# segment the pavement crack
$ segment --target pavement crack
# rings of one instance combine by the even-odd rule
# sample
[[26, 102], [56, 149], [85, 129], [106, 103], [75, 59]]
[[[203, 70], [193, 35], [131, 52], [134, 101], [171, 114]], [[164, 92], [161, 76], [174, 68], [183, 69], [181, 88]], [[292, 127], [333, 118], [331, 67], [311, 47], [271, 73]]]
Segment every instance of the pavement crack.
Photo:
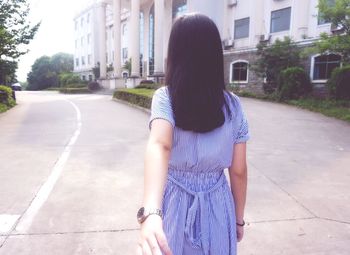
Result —
[[253, 221], [247, 222], [248, 225], [251, 224], [269, 223], [278, 222], [285, 222], [294, 221], [305, 220], [320, 219], [317, 217], [305, 217], [303, 218], [293, 218], [283, 219], [269, 220]]
[[258, 169], [250, 160], [249, 163], [251, 165], [263, 176], [277, 187], [283, 192], [286, 194], [309, 213], [314, 217], [312, 218], [319, 218], [318, 216], [303, 204], [296, 198], [286, 190], [283, 188], [276, 182], [271, 178]]
[[120, 229], [102, 230], [97, 230], [79, 231], [71, 231], [53, 232], [48, 232], [30, 233], [12, 233], [8, 235], [3, 235], [8, 237], [13, 236], [37, 236], [54, 235], [58, 235], [77, 234], [96, 233], [111, 233], [128, 232], [137, 231], [140, 229], [138, 228], [126, 228], [124, 229]]

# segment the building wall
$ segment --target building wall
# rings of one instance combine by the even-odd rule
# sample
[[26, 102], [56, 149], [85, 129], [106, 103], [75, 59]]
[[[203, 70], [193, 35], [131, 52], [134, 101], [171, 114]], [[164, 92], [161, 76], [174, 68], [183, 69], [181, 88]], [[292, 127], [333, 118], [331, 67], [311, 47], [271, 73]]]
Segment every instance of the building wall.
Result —
[[[288, 36], [304, 47], [317, 40], [322, 32], [330, 33], [331, 27], [329, 23], [319, 24], [318, 19], [317, 0], [216, 0], [187, 0], [186, 12], [197, 12], [205, 14], [215, 21], [220, 32], [225, 48], [224, 54], [225, 74], [225, 83], [230, 84], [231, 63], [238, 60], [243, 60], [253, 64], [256, 60], [256, 45], [262, 40], [267, 40], [271, 43]], [[105, 24], [98, 24], [96, 4], [80, 13], [75, 20], [79, 22], [76, 32], [77, 47], [75, 51], [75, 58], [79, 58], [80, 65], [74, 68], [76, 72], [87, 72], [95, 66], [99, 59], [98, 30], [106, 28], [106, 53], [108, 57], [107, 66], [113, 64], [115, 51], [114, 47], [113, 10], [111, 5], [107, 3]], [[144, 64], [143, 76], [149, 75], [149, 55], [150, 51], [149, 20], [150, 9], [155, 1], [152, 0], [142, 2], [141, 11], [143, 15], [141, 34], [141, 53], [143, 57]], [[123, 9], [121, 17], [121, 61], [122, 65], [130, 58], [129, 37], [131, 31], [130, 24], [130, 10]], [[164, 0], [163, 48], [163, 63], [166, 68], [166, 61], [168, 44], [173, 18], [172, 1]], [[290, 8], [290, 28], [277, 32], [271, 31], [271, 20], [272, 12]], [[256, 92], [262, 92], [262, 79], [249, 69], [248, 83], [239, 84], [242, 88]], [[248, 35], [242, 38], [235, 38], [235, 21], [249, 18]], [[89, 54], [91, 54], [91, 65], [81, 66], [81, 59], [84, 55], [86, 63]], [[312, 73], [311, 56], [305, 63], [306, 71]], [[91, 43], [87, 44], [87, 34], [91, 34]], [[324, 87], [324, 81], [314, 86], [320, 88]], [[90, 23], [85, 22], [90, 13]], [[80, 40], [85, 37], [82, 47]], [[127, 50], [127, 57], [122, 53]], [[85, 21], [81, 27], [82, 17]]]

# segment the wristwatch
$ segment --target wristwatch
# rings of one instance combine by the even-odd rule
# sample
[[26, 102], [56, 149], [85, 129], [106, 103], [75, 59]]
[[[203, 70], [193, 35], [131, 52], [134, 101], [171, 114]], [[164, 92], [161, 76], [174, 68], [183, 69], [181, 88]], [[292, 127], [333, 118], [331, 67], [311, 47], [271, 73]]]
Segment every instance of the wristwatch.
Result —
[[162, 218], [163, 216], [162, 211], [159, 209], [147, 209], [144, 207], [143, 207], [139, 209], [137, 215], [137, 219], [140, 224], [144, 222], [147, 218], [149, 216], [153, 214], [160, 216]]

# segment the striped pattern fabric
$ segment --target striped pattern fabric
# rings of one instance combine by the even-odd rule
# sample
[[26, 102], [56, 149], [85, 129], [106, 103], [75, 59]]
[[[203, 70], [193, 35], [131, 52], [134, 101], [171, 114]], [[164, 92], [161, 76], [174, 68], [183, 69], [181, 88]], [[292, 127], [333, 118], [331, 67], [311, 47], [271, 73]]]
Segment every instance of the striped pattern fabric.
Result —
[[223, 107], [226, 119], [225, 123], [220, 127], [208, 133], [198, 133], [190, 131], [185, 131], [175, 126], [175, 122], [171, 106], [169, 94], [167, 87], [161, 87], [155, 93], [152, 100], [151, 116], [149, 120], [149, 128], [151, 129], [153, 119], [164, 119], [170, 122], [173, 127], [173, 145], [169, 162], [168, 177], [163, 197], [163, 212], [164, 216], [163, 227], [171, 249], [174, 255], [236, 255], [236, 221], [233, 196], [223, 171], [231, 165], [233, 152], [234, 144], [246, 142], [249, 138], [248, 125], [238, 97], [233, 94], [233, 99], [225, 92], [225, 97], [233, 114], [230, 119], [225, 107]]

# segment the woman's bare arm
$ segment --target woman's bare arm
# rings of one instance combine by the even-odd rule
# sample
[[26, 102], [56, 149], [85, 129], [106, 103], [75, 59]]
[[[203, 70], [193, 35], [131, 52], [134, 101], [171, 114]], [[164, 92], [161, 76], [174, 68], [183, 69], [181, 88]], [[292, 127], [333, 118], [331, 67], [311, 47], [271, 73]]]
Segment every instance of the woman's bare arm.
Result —
[[235, 204], [236, 219], [237, 223], [242, 224], [244, 217], [244, 210], [246, 201], [247, 183], [247, 174], [246, 151], [246, 143], [239, 143], [234, 145], [233, 161], [231, 166], [229, 170], [231, 189], [234, 198]]
[[144, 191], [143, 206], [149, 208], [157, 208], [161, 209], [162, 198], [167, 175], [168, 169], [168, 164], [170, 156], [172, 145], [172, 141], [173, 129], [171, 125], [168, 121], [161, 119], [156, 119], [152, 121], [152, 127], [149, 138], [146, 150], [145, 158], [144, 171]]
[[[154, 119], [152, 122], [152, 126], [146, 150], [144, 169], [144, 188], [143, 207], [150, 209], [161, 209], [162, 203], [162, 199], [165, 185], [168, 171], [168, 164], [172, 147], [173, 127], [169, 122], [163, 119]], [[162, 225], [162, 219], [157, 215], [151, 215], [141, 224], [141, 234], [137, 254], [161, 254], [161, 249], [165, 255], [170, 255], [172, 254], [165, 236]]]

